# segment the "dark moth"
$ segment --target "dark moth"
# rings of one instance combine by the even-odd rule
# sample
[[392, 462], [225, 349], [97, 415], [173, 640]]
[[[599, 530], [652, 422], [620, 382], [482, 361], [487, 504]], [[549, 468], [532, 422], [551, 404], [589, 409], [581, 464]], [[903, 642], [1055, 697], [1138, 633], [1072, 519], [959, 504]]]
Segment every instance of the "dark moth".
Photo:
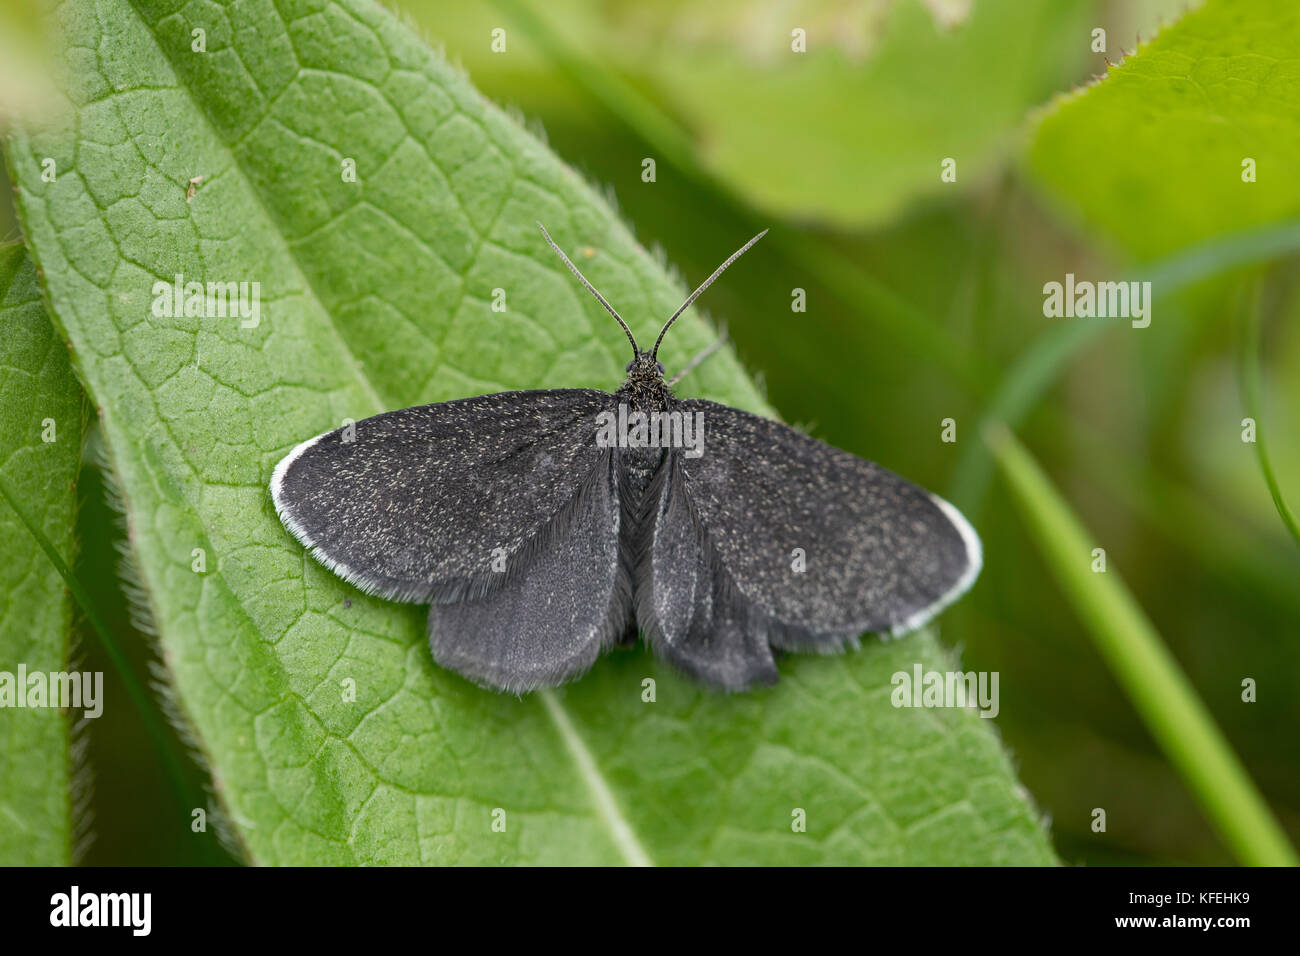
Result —
[[[711, 687], [734, 692], [777, 681], [776, 651], [836, 652], [855, 645], [864, 631], [900, 634], [920, 626], [969, 587], [980, 569], [981, 549], [974, 530], [950, 504], [884, 469], [774, 421], [712, 402], [674, 397], [656, 353], [669, 326], [758, 236], [718, 268], [666, 323], [651, 351], [640, 350], [626, 324], [553, 243], [552, 247], [622, 326], [634, 348], [625, 383], [614, 394], [588, 389], [512, 391], [388, 412], [303, 442], [279, 462], [270, 485], [275, 506], [286, 527], [327, 567], [366, 592], [396, 601], [428, 603], [430, 644], [435, 661], [486, 687], [517, 693], [560, 684], [582, 675], [606, 649], [644, 635], [656, 654]], [[672, 439], [665, 422], [703, 422], [700, 447], [646, 447], [646, 433], [629, 427], [626, 441], [601, 440], [621, 414], [624, 422], [658, 421], [664, 439]]]

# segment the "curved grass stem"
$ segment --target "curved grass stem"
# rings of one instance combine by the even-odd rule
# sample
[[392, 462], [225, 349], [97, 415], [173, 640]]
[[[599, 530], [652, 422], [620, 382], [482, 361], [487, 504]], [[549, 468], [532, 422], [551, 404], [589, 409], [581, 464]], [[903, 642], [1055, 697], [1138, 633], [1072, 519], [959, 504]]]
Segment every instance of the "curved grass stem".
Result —
[[1094, 541], [1032, 457], [1003, 425], [990, 425], [984, 436], [1032, 535], [1106, 663], [1129, 697], [1154, 739], [1177, 769], [1213, 826], [1236, 857], [1248, 865], [1296, 865], [1300, 861], [1272, 813], [1185, 674], [1115, 570], [1095, 574], [1091, 566]]
[[1244, 317], [1245, 330], [1240, 364], [1243, 395], [1248, 415], [1255, 421], [1255, 451], [1264, 480], [1279, 516], [1293, 538], [1300, 546], [1300, 523], [1285, 501], [1269, 455], [1262, 413], [1261, 333], [1262, 315], [1261, 296], [1257, 287], [1246, 310]]

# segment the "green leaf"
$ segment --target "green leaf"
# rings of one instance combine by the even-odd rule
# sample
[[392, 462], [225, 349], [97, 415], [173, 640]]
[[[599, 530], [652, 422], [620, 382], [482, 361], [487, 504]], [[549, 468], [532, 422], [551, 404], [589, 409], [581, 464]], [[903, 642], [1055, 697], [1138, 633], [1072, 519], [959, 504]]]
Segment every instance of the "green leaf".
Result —
[[[41, 531], [66, 556], [72, 551], [76, 504], [75, 488], [83, 433], [83, 399], [69, 364], [66, 346], [55, 334], [44, 309], [34, 267], [20, 244], [0, 247], [0, 482]], [[14, 708], [8, 703], [0, 727], [0, 865], [60, 865], [70, 863], [73, 854], [71, 717], [56, 707]], [[20, 665], [30, 674], [68, 671], [73, 606], [60, 576], [11, 504], [0, 497], [0, 659], [0, 670], [14, 677]]]
[[51, 57], [49, 40], [41, 26], [39, 12], [34, 5], [20, 2], [0, 5], [0, 130], [4, 129], [10, 120], [20, 116], [37, 116], [57, 103], [57, 94], [51, 79], [50, 61]]
[[[1039, 125], [1029, 160], [1031, 171], [1072, 216], [1111, 238], [1143, 260], [1225, 233], [1296, 217], [1300, 212], [1300, 181], [1293, 161], [1300, 147], [1300, 9], [1289, 0], [1210, 0], [1109, 70], [1101, 82], [1059, 100]], [[1254, 160], [1255, 182], [1243, 182], [1243, 160]]]
[[[731, 15], [725, 22], [747, 30], [749, 44], [711, 35], [693, 44], [670, 34], [645, 62], [653, 82], [700, 139], [703, 161], [762, 207], [778, 215], [813, 216], [842, 227], [877, 226], [895, 218], [917, 202], [954, 188], [940, 179], [942, 160], [954, 159], [958, 185], [978, 184], [1010, 156], [1025, 110], [1040, 103], [1075, 74], [1087, 52], [1084, 4], [1066, 0], [980, 0], [949, 25], [918, 1], [877, 3], [879, 23], [848, 30], [838, 4], [803, 5], [796, 23], [779, 18], [756, 31], [745, 17]], [[791, 28], [803, 25], [808, 31], [808, 53], [791, 53]]]
[[[432, 664], [424, 636], [424, 609], [368, 599], [309, 559], [277, 521], [265, 487], [276, 461], [302, 438], [382, 410], [506, 388], [613, 385], [622, 379], [626, 341], [544, 245], [533, 223], [541, 219], [645, 340], [685, 295], [590, 187], [377, 6], [365, 1], [199, 4], [102, 0], [61, 7], [74, 73], [71, 125], [25, 134], [11, 151], [22, 219], [61, 327], [97, 406], [125, 499], [132, 541], [182, 709], [197, 731], [220, 795], [251, 860], [264, 863], [470, 863], [753, 862], [1046, 863], [1054, 860], [1047, 837], [988, 724], [969, 710], [896, 710], [889, 702], [894, 672], [956, 667], [928, 632], [837, 658], [787, 659], [775, 690], [731, 698], [702, 691], [664, 670], [643, 650], [615, 652], [575, 686], [518, 700], [482, 691]], [[154, 316], [152, 287], [180, 273], [186, 281], [261, 282], [260, 321]], [[732, 355], [723, 352], [687, 380], [704, 396], [768, 412]], [[664, 346], [674, 368], [713, 337], [705, 322], [689, 318]], [[43, 157], [56, 159], [58, 181], [41, 180]], [[206, 29], [206, 53], [191, 52], [196, 28]], [[792, 832], [794, 810], [807, 812], [807, 833]], [[642, 701], [644, 679], [655, 679], [655, 702]], [[496, 809], [505, 810], [505, 832], [492, 829]]]
[[1095, 643], [1152, 734], [1181, 775], [1224, 840], [1242, 862], [1251, 865], [1296, 865], [1300, 863], [1286, 836], [1206, 708], [1115, 569], [1096, 570], [1095, 539], [1091, 538], [1034, 460], [1003, 425], [991, 425], [986, 434], [1017, 505], [1057, 579], [1087, 627]]
[[[881, 226], [923, 201], [981, 181], [1011, 156], [1024, 114], [1074, 77], [1087, 54], [1087, 5], [1076, 0], [980, 0], [971, 4], [943, 5], [904, 0], [846, 4], [824, 0], [758, 10], [745, 0], [675, 4], [675, 14], [647, 17], [637, 3], [524, 3], [566, 37], [577, 37], [590, 50], [618, 49], [618, 70], [629, 74], [688, 129], [701, 162], [766, 214], [816, 219], [846, 228]], [[410, 0], [412, 12], [437, 36], [443, 28], [456, 32], [427, 0]], [[955, 159], [958, 187], [940, 180], [943, 159]], [[805, 52], [794, 52], [794, 29], [804, 31]], [[518, 23], [518, 2], [498, 4]], [[465, 47], [486, 52], [486, 42]]]

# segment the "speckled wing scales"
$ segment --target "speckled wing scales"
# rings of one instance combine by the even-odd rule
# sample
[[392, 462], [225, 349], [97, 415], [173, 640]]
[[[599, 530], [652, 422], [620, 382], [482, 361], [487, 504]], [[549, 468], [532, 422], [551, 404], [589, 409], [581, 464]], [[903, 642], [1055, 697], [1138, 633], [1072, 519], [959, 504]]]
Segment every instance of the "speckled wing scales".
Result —
[[730, 692], [775, 683], [778, 675], [768, 635], [768, 621], [754, 612], [751, 604], [738, 592], [714, 550], [685, 487], [682, 455], [675, 451], [666, 456], [646, 499], [653, 510], [640, 527], [641, 539], [637, 548], [634, 599], [637, 623], [652, 649], [674, 666], [707, 685]]
[[[637, 568], [636, 607], [641, 628], [664, 656], [715, 686], [734, 691], [775, 677], [767, 644], [782, 650], [833, 651], [853, 644], [864, 631], [901, 634], [921, 626], [969, 587], [981, 567], [981, 547], [975, 531], [950, 504], [883, 468], [811, 438], [777, 422], [710, 402], [689, 399], [674, 406], [685, 414], [704, 413], [704, 454], [694, 459], [674, 450], [664, 466], [659, 512]], [[700, 622], [714, 621], [714, 637], [706, 637]], [[693, 579], [690, 571], [692, 554], [699, 560]]]
[[973, 530], [949, 504], [890, 472], [765, 418], [705, 401], [685, 401], [673, 407], [686, 415], [704, 415], [704, 455], [691, 459], [682, 448], [668, 450], [644, 497], [627, 488], [622, 452], [596, 445], [597, 415], [616, 410], [616, 396], [588, 389], [504, 393], [390, 412], [302, 443], [277, 466], [272, 482], [274, 503], [284, 523], [323, 563], [360, 588], [390, 599], [430, 603], [430, 641], [434, 660], [486, 686], [517, 692], [564, 682], [584, 672], [635, 620], [657, 653], [702, 682], [729, 691], [776, 681], [774, 650], [838, 651], [869, 630], [901, 633], [918, 627], [968, 588], [980, 569], [980, 544]]
[[270, 489], [281, 520], [320, 562], [363, 590], [393, 600], [430, 604], [430, 643], [435, 660], [486, 686], [515, 692], [560, 683], [585, 671], [630, 618], [630, 588], [618, 562], [620, 518], [613, 451], [595, 445], [596, 415], [614, 407], [614, 396], [595, 390], [549, 390], [502, 393], [388, 412], [299, 444], [275, 469]]
[[435, 661], [487, 687], [516, 693], [558, 685], [582, 675], [621, 635], [630, 617], [631, 587], [619, 558], [619, 511], [615, 452], [606, 450], [579, 490], [562, 512], [536, 536], [538, 544], [502, 586], [483, 598], [431, 605], [429, 616], [430, 647]]
[[323, 564], [366, 592], [392, 600], [425, 603], [480, 596], [502, 586], [536, 548], [535, 536], [567, 507], [605, 455], [593, 440], [596, 414], [613, 406], [613, 396], [597, 390], [568, 389], [508, 392], [393, 411], [321, 435], [297, 446], [277, 466], [270, 486], [275, 506], [284, 524]]

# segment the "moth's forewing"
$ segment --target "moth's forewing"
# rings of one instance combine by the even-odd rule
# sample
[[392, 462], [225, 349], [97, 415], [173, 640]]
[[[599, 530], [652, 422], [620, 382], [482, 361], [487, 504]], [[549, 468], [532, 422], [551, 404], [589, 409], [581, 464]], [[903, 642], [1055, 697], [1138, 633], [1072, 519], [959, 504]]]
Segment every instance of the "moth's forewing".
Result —
[[504, 586], [481, 598], [432, 605], [429, 617], [430, 644], [435, 661], [487, 687], [517, 693], [560, 684], [583, 674], [622, 634], [630, 614], [631, 588], [619, 560], [620, 513], [613, 451], [606, 449], [578, 493], [551, 523], [542, 528], [520, 558], [522, 570], [511, 575]]
[[685, 414], [702, 413], [704, 425], [703, 455], [682, 460], [686, 491], [702, 528], [732, 584], [755, 613], [770, 621], [774, 647], [823, 651], [844, 645], [865, 631], [902, 633], [919, 627], [971, 585], [981, 566], [980, 540], [964, 518], [947, 502], [875, 464], [811, 438], [783, 424], [711, 402], [689, 400], [677, 404]]
[[426, 603], [482, 596], [498, 588], [523, 569], [525, 546], [574, 499], [584, 482], [605, 456], [593, 439], [597, 414], [614, 406], [614, 396], [594, 389], [508, 392], [388, 412], [327, 433], [297, 446], [276, 468], [270, 485], [275, 506], [284, 524], [318, 560], [363, 590], [392, 600]]

